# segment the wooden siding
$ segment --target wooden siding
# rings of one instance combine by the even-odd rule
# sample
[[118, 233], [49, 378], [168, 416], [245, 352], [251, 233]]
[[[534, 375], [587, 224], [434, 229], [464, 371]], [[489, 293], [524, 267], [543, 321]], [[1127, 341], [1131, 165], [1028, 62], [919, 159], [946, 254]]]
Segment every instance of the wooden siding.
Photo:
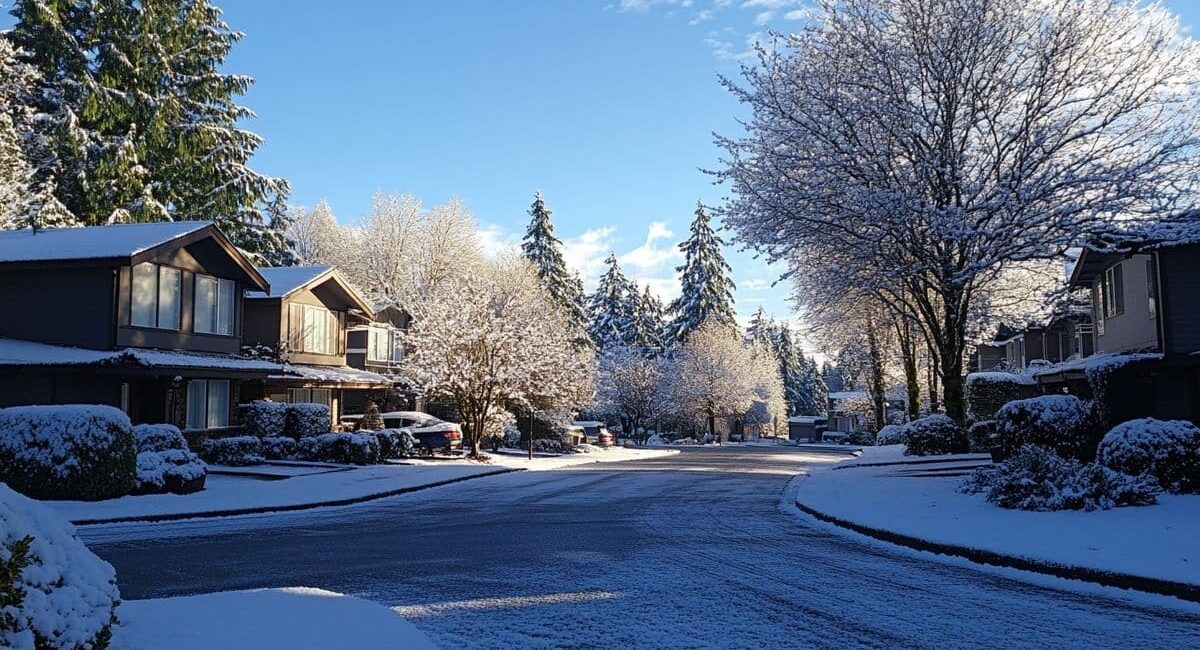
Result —
[[102, 349], [111, 347], [113, 342], [114, 269], [105, 267], [10, 270], [0, 272], [0, 299], [9, 309], [0, 322], [0, 336], [56, 344]]
[[[1157, 320], [1150, 314], [1147, 263], [1150, 255], [1138, 254], [1117, 262], [1122, 265], [1124, 312], [1104, 320], [1104, 333], [1100, 335], [1098, 325], [1096, 331], [1096, 349], [1097, 353], [1112, 352], [1128, 352], [1159, 349]], [[1092, 286], [1093, 296], [1098, 295], [1098, 286], [1104, 276], [1102, 272]], [[1096, 313], [1096, 321], [1100, 320], [1102, 314]]]
[[1168, 354], [1188, 355], [1200, 350], [1200, 246], [1186, 246], [1162, 251], [1157, 254], [1159, 266], [1158, 270], [1164, 346], [1164, 351]]

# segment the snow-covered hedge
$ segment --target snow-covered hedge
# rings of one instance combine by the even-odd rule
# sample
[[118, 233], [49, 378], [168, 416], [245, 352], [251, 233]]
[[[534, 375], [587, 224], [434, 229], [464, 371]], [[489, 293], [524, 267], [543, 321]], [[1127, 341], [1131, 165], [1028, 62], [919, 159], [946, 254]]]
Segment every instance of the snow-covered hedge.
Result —
[[1069, 395], [1047, 395], [1008, 403], [996, 413], [996, 432], [999, 443], [1006, 455], [1011, 455], [1024, 445], [1041, 445], [1052, 449], [1061, 456], [1087, 462], [1094, 458], [1101, 433], [1099, 423], [1090, 403]]
[[262, 445], [259, 438], [251, 436], [237, 436], [224, 438], [211, 438], [204, 441], [201, 446], [200, 455], [205, 461], [211, 464], [234, 466], [244, 466], [261, 464], [264, 459], [262, 453]]
[[297, 438], [322, 435], [331, 432], [331, 417], [329, 407], [321, 404], [309, 403], [288, 404], [285, 434]]
[[561, 454], [578, 453], [578, 447], [569, 444], [558, 438], [536, 438], [533, 442], [533, 451], [543, 453], [557, 453]]
[[0, 647], [28, 650], [57, 649], [98, 649], [108, 647], [120, 597], [113, 568], [90, 551], [77, 537], [73, 526], [52, 510], [0, 484]]
[[261, 452], [264, 458], [272, 460], [283, 460], [295, 458], [296, 450], [296, 441], [290, 437], [278, 436], [266, 437], [261, 439]]
[[993, 419], [1000, 408], [1009, 402], [1032, 397], [1036, 394], [1036, 382], [1029, 377], [1005, 372], [981, 372], [969, 374], [966, 379], [965, 390], [967, 405], [967, 417], [969, 421], [984, 421]]
[[1150, 505], [1156, 503], [1160, 488], [1151, 476], [1130, 476], [1096, 463], [1082, 463], [1077, 460], [1063, 458], [1047, 447], [1026, 444], [998, 466], [977, 470], [959, 488], [966, 493], [983, 493], [987, 500], [1003, 508], [1040, 511], [1108, 509], [1112, 507]]
[[117, 408], [96, 405], [58, 405], [54, 406], [25, 406], [0, 409], [0, 480], [19, 492], [38, 499], [100, 500], [127, 495], [134, 485], [136, 461], [136, 445], [129, 418]]
[[245, 434], [261, 438], [285, 436], [288, 409], [291, 405], [287, 403], [258, 400], [248, 403], [239, 405], [239, 418]]
[[943, 414], [936, 414], [909, 422], [902, 427], [902, 436], [906, 444], [905, 455], [931, 455], [965, 453], [968, 449], [968, 441], [964, 429], [949, 417]]
[[903, 425], [885, 425], [876, 435], [876, 444], [881, 446], [886, 445], [904, 444]]
[[982, 453], [987, 453], [996, 442], [996, 423], [992, 420], [974, 422], [967, 427], [967, 434], [969, 449], [971, 452]]
[[1116, 426], [1104, 436], [1098, 448], [1097, 460], [1106, 467], [1128, 474], [1150, 474], [1166, 490], [1177, 493], [1200, 493], [1200, 428], [1188, 421], [1162, 421], [1150, 418], [1127, 421]]
[[146, 451], [138, 453], [134, 493], [139, 494], [167, 493], [187, 494], [203, 490], [206, 481], [207, 465], [197, 455], [187, 450], [175, 449], [167, 449], [160, 451]]
[[377, 439], [379, 450], [380, 459], [400, 458], [409, 457], [415, 455], [418, 442], [409, 430], [397, 429], [384, 429], [370, 433]]
[[297, 456], [304, 460], [360, 465], [374, 464], [380, 462], [380, 446], [376, 436], [369, 433], [327, 433], [322, 435], [303, 437], [297, 441]]
[[138, 453], [154, 451], [164, 451], [173, 449], [180, 450], [187, 450], [188, 446], [185, 438], [180, 430], [176, 426], [169, 424], [141, 424], [132, 426]]

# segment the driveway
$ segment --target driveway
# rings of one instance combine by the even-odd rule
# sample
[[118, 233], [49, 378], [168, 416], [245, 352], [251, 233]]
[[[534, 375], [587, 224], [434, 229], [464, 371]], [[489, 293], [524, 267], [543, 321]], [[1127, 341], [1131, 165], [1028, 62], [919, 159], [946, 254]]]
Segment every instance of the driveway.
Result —
[[832, 462], [828, 456], [768, 448], [687, 448], [681, 454], [657, 459], [498, 476], [347, 508], [216, 521], [92, 528], [84, 533], [92, 548], [115, 565], [126, 599], [270, 586], [314, 586], [362, 596], [396, 608], [445, 648], [743, 647], [748, 648], [891, 647], [1195, 647], [1200, 641], [1200, 607], [1139, 598], [1103, 588], [1064, 589], [1054, 581], [1030, 582], [834, 534], [781, 510], [780, 498], [789, 479], [810, 464]]

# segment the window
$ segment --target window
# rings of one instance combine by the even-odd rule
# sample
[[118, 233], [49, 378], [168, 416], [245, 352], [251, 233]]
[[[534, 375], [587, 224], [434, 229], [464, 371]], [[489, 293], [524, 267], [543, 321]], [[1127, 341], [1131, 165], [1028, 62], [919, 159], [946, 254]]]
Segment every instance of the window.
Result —
[[1157, 273], [1153, 258], [1146, 260], [1147, 291], [1148, 297], [1148, 310], [1151, 318], [1156, 318], [1158, 309], [1157, 308], [1158, 297], [1157, 286]]
[[196, 430], [228, 426], [230, 405], [230, 380], [192, 380], [188, 382], [187, 393], [186, 424], [188, 429]]
[[371, 327], [368, 331], [368, 341], [367, 356], [369, 360], [376, 361], [386, 361], [390, 358], [388, 341], [389, 342], [388, 332], [385, 328]]
[[341, 320], [338, 314], [324, 308], [310, 305], [292, 304], [289, 308], [289, 344], [293, 351], [323, 354], [341, 354]]
[[1095, 330], [1098, 335], [1104, 335], [1105, 331], [1105, 317], [1103, 312], [1104, 306], [1104, 285], [1102, 279], [1097, 281], [1093, 288], [1093, 312], [1095, 316]]
[[181, 326], [181, 315], [182, 275], [181, 270], [149, 263], [144, 263], [133, 266], [131, 288], [131, 324], [135, 326], [179, 330]]
[[321, 404], [330, 407], [332, 406], [332, 389], [312, 388], [290, 388], [288, 392], [288, 401], [291, 403], [312, 403]]
[[1123, 264], [1118, 264], [1107, 269], [1104, 273], [1103, 281], [1104, 289], [1104, 318], [1111, 318], [1124, 313], [1123, 276]]
[[234, 334], [235, 301], [234, 303], [235, 286], [232, 281], [198, 274], [195, 279], [194, 314], [194, 332], [228, 335]]

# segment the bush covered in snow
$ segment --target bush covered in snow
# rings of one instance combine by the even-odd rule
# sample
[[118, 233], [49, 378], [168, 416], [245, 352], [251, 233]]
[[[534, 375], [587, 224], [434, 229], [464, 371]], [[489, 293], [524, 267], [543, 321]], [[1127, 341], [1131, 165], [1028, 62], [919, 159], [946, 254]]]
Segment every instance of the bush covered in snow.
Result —
[[321, 404], [309, 403], [287, 404], [285, 434], [297, 438], [322, 435], [331, 432], [331, 417], [329, 407]]
[[538, 438], [533, 441], [533, 448], [534, 452], [547, 453], [554, 453], [565, 454], [578, 452], [578, 448], [574, 445], [569, 444], [558, 438]]
[[257, 400], [252, 402], [239, 405], [238, 409], [240, 421], [245, 434], [261, 438], [278, 437], [285, 435], [288, 408], [292, 405], [285, 403], [261, 400]]
[[969, 374], [966, 379], [965, 388], [965, 395], [967, 402], [967, 417], [969, 421], [984, 421], [993, 419], [999, 409], [1009, 402], [1036, 396], [1036, 382], [1029, 377], [1007, 372], [981, 372]]
[[881, 446], [886, 445], [904, 444], [903, 425], [885, 425], [876, 435], [876, 444]]
[[1052, 449], [1061, 456], [1088, 462], [1094, 458], [1100, 436], [1099, 423], [1090, 403], [1069, 395], [1048, 395], [1010, 402], [1001, 408], [996, 414], [996, 432], [999, 443], [1006, 455], [1011, 455], [1024, 445], [1040, 445]]
[[170, 493], [179, 494], [187, 494], [203, 490], [206, 481], [207, 465], [197, 455], [187, 450], [175, 449], [167, 449], [162, 451], [144, 451], [137, 455], [136, 479], [133, 493], [138, 494]]
[[259, 438], [251, 436], [237, 436], [224, 438], [211, 438], [204, 441], [201, 446], [200, 455], [205, 461], [211, 464], [234, 466], [244, 466], [261, 464], [264, 459], [262, 453], [262, 445]]
[[1097, 463], [1082, 463], [1077, 460], [1063, 458], [1047, 447], [1026, 444], [998, 466], [977, 470], [959, 488], [964, 493], [983, 493], [987, 500], [1003, 508], [1040, 511], [1108, 509], [1112, 507], [1150, 505], [1156, 503], [1160, 488], [1150, 476], [1132, 476], [1115, 471]]
[[378, 442], [380, 459], [385, 459], [409, 457], [416, 454], [418, 443], [410, 431], [403, 429], [383, 429], [372, 433]]
[[90, 551], [77, 537], [74, 528], [59, 515], [48, 508], [0, 484], [0, 647], [34, 650], [65, 648], [98, 650], [108, 647], [120, 597], [113, 568]]
[[173, 449], [182, 450], [187, 450], [188, 446], [185, 438], [180, 430], [176, 426], [169, 424], [141, 424], [133, 426], [133, 432], [136, 442], [137, 453], [152, 451], [164, 451]]
[[322, 435], [303, 437], [297, 441], [297, 456], [304, 460], [359, 465], [374, 464], [380, 462], [380, 445], [375, 435], [368, 433], [327, 433]]
[[902, 427], [901, 435], [906, 443], [905, 455], [931, 455], [965, 453], [968, 449], [968, 441], [964, 429], [948, 416], [941, 414], [936, 414], [909, 422]]
[[297, 441], [289, 437], [279, 436], [261, 438], [261, 452], [263, 457], [270, 460], [285, 460], [295, 458]]
[[59, 405], [55, 406], [25, 406], [0, 409], [0, 480], [19, 492], [38, 499], [102, 500], [128, 494], [134, 484], [136, 461], [136, 445], [129, 418], [117, 408], [95, 405]]
[[1106, 434], [1098, 446], [1097, 461], [1111, 469], [1128, 474], [1150, 474], [1167, 491], [1178, 493], [1200, 493], [1200, 428], [1188, 421], [1162, 421], [1151, 418], [1144, 418], [1119, 424]]
[[996, 423], [992, 420], [974, 422], [967, 427], [967, 434], [969, 451], [979, 453], [987, 453], [996, 443]]

